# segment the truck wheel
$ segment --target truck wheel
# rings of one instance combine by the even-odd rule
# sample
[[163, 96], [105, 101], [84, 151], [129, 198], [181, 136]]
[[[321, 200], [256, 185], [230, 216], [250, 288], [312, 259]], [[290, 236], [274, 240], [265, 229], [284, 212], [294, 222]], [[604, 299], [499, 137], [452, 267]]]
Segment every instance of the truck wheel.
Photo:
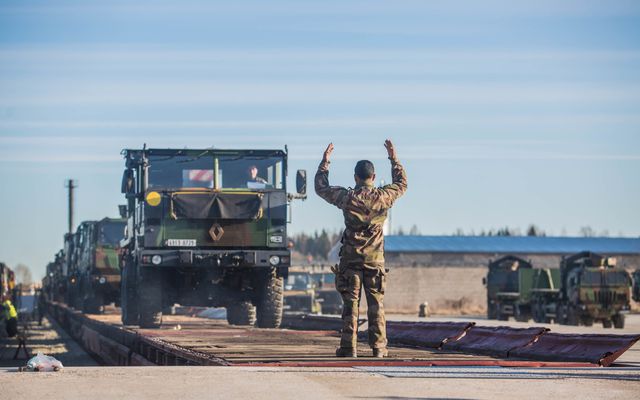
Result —
[[578, 315], [576, 311], [573, 307], [569, 306], [567, 306], [566, 317], [566, 321], [567, 325], [578, 326], [579, 324], [579, 319]]
[[603, 328], [611, 328], [612, 326], [612, 320], [610, 319], [603, 319], [602, 322]]
[[497, 314], [496, 307], [494, 304], [488, 303], [487, 310], [487, 319], [497, 319]]
[[521, 307], [518, 305], [514, 305], [514, 319], [519, 322], [527, 322], [529, 321], [529, 317], [528, 313], [523, 311]]
[[270, 273], [263, 278], [258, 290], [258, 297], [256, 302], [257, 314], [257, 326], [261, 328], [278, 328], [282, 322], [283, 306], [283, 278], [276, 277], [275, 273]]
[[146, 268], [141, 270], [141, 280], [138, 285], [139, 303], [139, 326], [142, 328], [159, 328], [162, 323], [162, 275], [160, 271], [153, 270]]
[[613, 316], [612, 321], [613, 319], [613, 324], [616, 329], [623, 329], [625, 325], [625, 315], [621, 314], [617, 314]]
[[594, 321], [594, 319], [590, 317], [584, 317], [582, 318], [581, 319], [581, 323], [585, 326], [589, 327], [593, 325]]
[[127, 263], [121, 273], [121, 318], [123, 325], [135, 325], [139, 324], [138, 306], [136, 291], [136, 267], [131, 263]]
[[246, 301], [243, 301], [231, 304], [226, 307], [227, 309], [227, 319], [228, 323], [232, 325], [253, 326], [256, 321], [256, 308], [250, 302]]
[[90, 295], [88, 298], [84, 299], [83, 306], [83, 312], [90, 314], [100, 314], [104, 311], [103, 304], [102, 295], [99, 293], [95, 293], [94, 295]]

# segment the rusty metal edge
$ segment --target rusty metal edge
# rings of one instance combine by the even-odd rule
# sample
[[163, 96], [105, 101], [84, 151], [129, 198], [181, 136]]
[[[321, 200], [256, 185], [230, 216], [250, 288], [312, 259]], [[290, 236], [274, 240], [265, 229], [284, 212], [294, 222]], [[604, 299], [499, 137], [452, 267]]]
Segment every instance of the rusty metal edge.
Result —
[[345, 367], [381, 367], [388, 366], [392, 367], [399, 366], [426, 367], [460, 367], [491, 366], [517, 368], [601, 368], [601, 365], [592, 363], [519, 360], [499, 360], [428, 360], [414, 361], [410, 360], [394, 361], [361, 361], [353, 360], [322, 362], [267, 362], [233, 363], [229, 365], [233, 367], [313, 367], [317, 368], [321, 367], [334, 368]]

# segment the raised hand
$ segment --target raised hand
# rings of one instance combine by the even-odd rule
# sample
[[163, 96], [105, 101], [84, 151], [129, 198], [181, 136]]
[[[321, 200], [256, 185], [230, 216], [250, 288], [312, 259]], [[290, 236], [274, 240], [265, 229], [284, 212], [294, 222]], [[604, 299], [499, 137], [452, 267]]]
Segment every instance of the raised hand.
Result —
[[391, 159], [396, 159], [396, 151], [392, 143], [389, 139], [386, 139], [384, 145], [388, 153], [388, 157]]
[[324, 153], [323, 157], [323, 161], [328, 162], [329, 162], [331, 154], [333, 151], [334, 147], [333, 143], [330, 143], [327, 147]]

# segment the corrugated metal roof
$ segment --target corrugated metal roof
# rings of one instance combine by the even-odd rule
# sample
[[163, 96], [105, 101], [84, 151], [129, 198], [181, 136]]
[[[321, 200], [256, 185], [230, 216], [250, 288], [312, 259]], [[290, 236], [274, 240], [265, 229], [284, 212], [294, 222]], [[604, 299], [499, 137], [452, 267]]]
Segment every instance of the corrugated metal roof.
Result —
[[523, 236], [519, 237], [489, 236], [404, 236], [390, 235], [385, 237], [385, 252], [438, 252], [485, 253], [560, 254], [571, 254], [583, 251], [590, 251], [603, 254], [640, 254], [640, 238], [573, 237], [533, 237]]

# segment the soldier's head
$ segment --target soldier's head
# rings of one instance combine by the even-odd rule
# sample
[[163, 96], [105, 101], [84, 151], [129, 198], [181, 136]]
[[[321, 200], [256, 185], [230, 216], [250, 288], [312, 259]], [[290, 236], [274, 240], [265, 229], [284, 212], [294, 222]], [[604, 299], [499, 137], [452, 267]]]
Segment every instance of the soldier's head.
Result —
[[253, 180], [255, 180], [258, 174], [258, 169], [256, 165], [251, 165], [248, 169], [248, 173], [249, 177]]
[[356, 163], [354, 174], [354, 178], [357, 184], [370, 183], [375, 180], [375, 171], [374, 166], [372, 162], [368, 160], [361, 160]]

